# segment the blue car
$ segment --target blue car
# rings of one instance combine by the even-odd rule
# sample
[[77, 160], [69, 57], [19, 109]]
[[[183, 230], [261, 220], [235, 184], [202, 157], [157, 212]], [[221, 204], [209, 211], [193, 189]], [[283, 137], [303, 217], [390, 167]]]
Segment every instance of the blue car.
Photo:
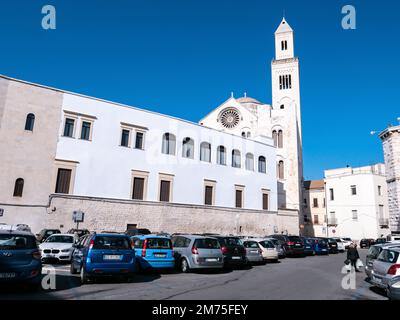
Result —
[[171, 238], [165, 236], [149, 235], [144, 235], [140, 236], [135, 236], [131, 238], [133, 242], [135, 250], [137, 261], [137, 265], [139, 270], [143, 270], [151, 268], [154, 269], [173, 269], [175, 266], [175, 262], [171, 239]]
[[315, 238], [313, 239], [314, 243], [314, 248], [316, 255], [328, 255], [329, 253], [329, 249], [328, 244], [326, 240], [321, 238]]
[[305, 255], [315, 255], [316, 253], [315, 247], [315, 243], [314, 243], [313, 239], [309, 238], [302, 238], [304, 243], [304, 251]]
[[81, 284], [84, 284], [93, 279], [105, 276], [115, 276], [122, 277], [129, 282], [135, 272], [135, 251], [132, 247], [129, 236], [122, 234], [97, 234], [96, 233], [83, 236], [79, 239], [78, 243], [74, 245], [70, 270], [72, 274], [80, 273]]
[[24, 231], [6, 230], [0, 230], [0, 285], [10, 283], [14, 284], [19, 283], [28, 285], [32, 289], [37, 289], [41, 285], [42, 275], [42, 270], [41, 255], [35, 237], [32, 233]]

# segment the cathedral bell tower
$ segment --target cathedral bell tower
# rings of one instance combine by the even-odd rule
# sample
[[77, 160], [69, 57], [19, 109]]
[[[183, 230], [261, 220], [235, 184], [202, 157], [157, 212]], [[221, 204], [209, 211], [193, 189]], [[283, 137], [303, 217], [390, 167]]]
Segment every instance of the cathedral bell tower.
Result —
[[293, 30], [284, 17], [275, 33], [275, 58], [271, 64], [272, 86], [272, 122], [271, 133], [277, 148], [278, 203], [278, 207], [282, 209], [294, 209], [299, 210], [301, 222], [302, 202], [303, 168], [302, 157], [302, 142], [300, 100], [299, 65], [299, 60], [294, 54], [294, 34]]

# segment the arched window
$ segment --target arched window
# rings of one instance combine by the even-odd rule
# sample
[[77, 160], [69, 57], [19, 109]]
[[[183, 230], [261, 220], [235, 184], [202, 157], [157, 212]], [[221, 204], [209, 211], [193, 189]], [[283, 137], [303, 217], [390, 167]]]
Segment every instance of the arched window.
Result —
[[278, 132], [278, 148], [283, 148], [283, 132], [284, 131], [280, 130]]
[[163, 135], [162, 144], [162, 153], [165, 154], [171, 155], [175, 155], [176, 141], [175, 135], [174, 135], [170, 133], [166, 133]]
[[26, 118], [25, 128], [26, 129], [24, 130], [33, 131], [35, 118], [35, 115], [31, 113], [29, 113]]
[[240, 151], [235, 149], [236, 150], [232, 150], [232, 167], [239, 168], [241, 167], [241, 155]]
[[187, 137], [183, 139], [182, 146], [182, 157], [187, 158], [193, 159], [194, 157], [194, 143], [193, 139]]
[[251, 133], [249, 132], [247, 132], [246, 136], [247, 138], [251, 137]]
[[246, 170], [254, 171], [254, 158], [253, 154], [249, 153], [247, 153], [246, 156], [245, 166]]
[[266, 158], [264, 156], [260, 156], [258, 159], [258, 171], [261, 173], [266, 173]]
[[245, 139], [246, 135], [246, 132], [243, 131], [241, 134], [243, 138], [244, 137]]
[[273, 131], [272, 132], [272, 137], [274, 142], [274, 146], [277, 147], [277, 138], [278, 140], [277, 131], [275, 130]]
[[226, 165], [226, 150], [224, 146], [218, 146], [217, 151], [217, 164], [222, 165]]
[[277, 173], [278, 179], [284, 179], [284, 163], [282, 160], [278, 162], [277, 167]]
[[202, 142], [200, 146], [200, 161], [211, 162], [211, 147], [210, 143], [206, 142]]
[[281, 106], [280, 104], [280, 109], [285, 109], [283, 108], [285, 107], [283, 103]]
[[24, 179], [20, 178], [18, 178], [15, 182], [15, 184], [13, 196], [16, 197], [22, 197], [24, 184]]

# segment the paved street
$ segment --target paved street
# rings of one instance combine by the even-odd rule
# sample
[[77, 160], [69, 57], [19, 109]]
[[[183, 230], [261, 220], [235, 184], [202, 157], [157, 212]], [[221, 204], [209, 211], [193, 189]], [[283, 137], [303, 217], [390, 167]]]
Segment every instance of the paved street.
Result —
[[[125, 283], [114, 280], [103, 280], [96, 283], [80, 286], [79, 276], [69, 275], [69, 265], [57, 265], [57, 286], [56, 290], [28, 293], [21, 289], [5, 290], [0, 291], [0, 300], [7, 299], [156, 299], [162, 300], [167, 299], [230, 299], [234, 300], [253, 299], [278, 299], [335, 300], [339, 299], [350, 300], [362, 299], [373, 300], [387, 299], [378, 290], [370, 289], [370, 285], [365, 280], [365, 272], [357, 273], [357, 290], [345, 290], [341, 288], [342, 277], [341, 270], [346, 254], [335, 255], [301, 258], [287, 258], [278, 263], [256, 266], [248, 270], [236, 270], [223, 272], [182, 274], [178, 273], [156, 273], [137, 275], [132, 283]], [[365, 260], [366, 250], [360, 250], [361, 258]]]

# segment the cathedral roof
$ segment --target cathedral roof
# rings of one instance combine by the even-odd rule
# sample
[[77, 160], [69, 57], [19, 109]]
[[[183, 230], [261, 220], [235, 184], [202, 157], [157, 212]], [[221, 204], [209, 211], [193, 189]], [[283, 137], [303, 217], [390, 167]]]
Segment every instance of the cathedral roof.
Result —
[[289, 32], [293, 32], [293, 30], [290, 26], [285, 19], [286, 18], [283, 18], [279, 26], [275, 32], [275, 34]]
[[242, 104], [248, 103], [257, 104], [263, 104], [263, 103], [253, 98], [245, 96], [246, 97], [242, 97], [235, 100], [238, 100], [236, 101]]

